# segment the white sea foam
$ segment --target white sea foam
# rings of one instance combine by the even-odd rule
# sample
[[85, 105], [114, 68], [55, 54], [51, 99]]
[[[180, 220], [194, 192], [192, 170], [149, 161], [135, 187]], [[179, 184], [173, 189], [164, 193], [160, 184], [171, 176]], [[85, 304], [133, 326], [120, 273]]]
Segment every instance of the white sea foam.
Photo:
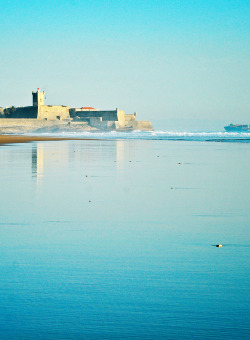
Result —
[[203, 141], [226, 142], [241, 142], [250, 143], [250, 132], [239, 133], [235, 132], [207, 132], [171, 131], [160, 131], [142, 131], [122, 132], [118, 131], [100, 132], [92, 132], [86, 131], [78, 132], [80, 131], [74, 132], [65, 131], [45, 133], [33, 133], [28, 135], [32, 135], [62, 137], [98, 139], [114, 139], [118, 140], [123, 139], [129, 139], [152, 140], [169, 140], [196, 141]]

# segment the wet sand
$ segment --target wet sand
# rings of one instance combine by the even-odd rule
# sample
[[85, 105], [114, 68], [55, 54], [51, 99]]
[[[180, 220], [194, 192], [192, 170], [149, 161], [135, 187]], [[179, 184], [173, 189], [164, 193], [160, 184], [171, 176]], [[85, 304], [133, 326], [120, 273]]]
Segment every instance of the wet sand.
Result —
[[[26, 136], [8, 135], [0, 135], [0, 145], [4, 144], [21, 143], [25, 143], [35, 141], [51, 141], [70, 140], [77, 140], [79, 139], [73, 138], [68, 138], [56, 137], [52, 137]], [[81, 138], [81, 140], [86, 140], [85, 138]]]

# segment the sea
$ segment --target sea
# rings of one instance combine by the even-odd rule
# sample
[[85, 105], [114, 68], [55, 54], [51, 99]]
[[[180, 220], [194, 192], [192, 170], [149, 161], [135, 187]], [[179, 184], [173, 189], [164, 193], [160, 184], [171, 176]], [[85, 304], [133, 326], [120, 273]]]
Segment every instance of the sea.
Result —
[[177, 131], [157, 130], [152, 132], [54, 133], [54, 136], [73, 137], [77, 140], [47, 141], [5, 145], [0, 147], [0, 339], [250, 339], [250, 303], [249, 298], [250, 276], [250, 180], [250, 133], [230, 133], [215, 131]]

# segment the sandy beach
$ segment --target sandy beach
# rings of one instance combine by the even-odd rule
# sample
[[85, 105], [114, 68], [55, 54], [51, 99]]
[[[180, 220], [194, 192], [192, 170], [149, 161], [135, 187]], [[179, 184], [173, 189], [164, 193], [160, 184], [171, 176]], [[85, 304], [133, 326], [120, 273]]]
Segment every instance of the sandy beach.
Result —
[[[72, 138], [53, 137], [49, 137], [31, 136], [26, 136], [8, 135], [0, 135], [0, 145], [4, 144], [21, 143], [26, 143], [34, 141], [51, 141], [70, 140], [76, 140], [78, 139]], [[81, 140], [86, 140], [83, 138], [81, 138]]]

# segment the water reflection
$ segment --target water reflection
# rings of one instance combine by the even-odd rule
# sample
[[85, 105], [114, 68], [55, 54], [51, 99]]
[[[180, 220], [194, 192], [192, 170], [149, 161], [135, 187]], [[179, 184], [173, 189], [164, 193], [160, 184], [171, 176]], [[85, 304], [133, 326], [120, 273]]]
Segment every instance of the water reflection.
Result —
[[91, 141], [73, 141], [64, 143], [63, 142], [57, 143], [58, 142], [48, 143], [40, 142], [32, 144], [31, 154], [32, 176], [40, 180], [44, 177], [46, 172], [55, 170], [60, 171], [58, 168], [68, 166], [72, 166], [72, 163], [77, 162], [82, 162], [87, 167], [91, 164], [93, 165], [105, 160], [116, 164], [117, 169], [123, 168], [125, 162], [136, 162], [136, 141], [98, 141], [94, 143]]
[[32, 174], [38, 178], [39, 178], [43, 177], [44, 171], [44, 144], [42, 143], [38, 143], [32, 146]]
[[[160, 338], [181, 339], [185, 333], [186, 338], [213, 339], [246, 338], [249, 333], [249, 306], [246, 302], [246, 293], [249, 289], [249, 211], [250, 189], [248, 177], [250, 145], [223, 144], [223, 149], [218, 152], [216, 144], [152, 141], [68, 141], [64, 142], [43, 142], [0, 147], [1, 202], [0, 207], [0, 302], [0, 339], [33, 339], [36, 333], [42, 338], [81, 338], [126, 338], [149, 339]], [[212, 244], [223, 244], [222, 249], [218, 249]], [[199, 190], [182, 190], [185, 188], [199, 188]], [[170, 187], [183, 189], [172, 191]]]
[[32, 143], [31, 154], [31, 160], [32, 176], [37, 178], [41, 180], [45, 175], [47, 173], [51, 171], [61, 171], [57, 169], [59, 168], [67, 166], [69, 159], [70, 149], [68, 143], [63, 143], [51, 142], [47, 143], [42, 142]]

